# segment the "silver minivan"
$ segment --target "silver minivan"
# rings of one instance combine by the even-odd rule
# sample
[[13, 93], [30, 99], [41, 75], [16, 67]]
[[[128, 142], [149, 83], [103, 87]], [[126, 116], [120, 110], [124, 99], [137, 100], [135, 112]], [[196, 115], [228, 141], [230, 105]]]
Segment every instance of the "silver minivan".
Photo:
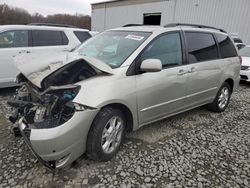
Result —
[[105, 161], [110, 160], [118, 151], [126, 131], [132, 131], [151, 123], [182, 112], [201, 106], [206, 105], [208, 109], [217, 112], [223, 112], [227, 107], [232, 93], [237, 87], [239, 83], [241, 62], [234, 44], [226, 32], [220, 29], [197, 25], [174, 24], [163, 27], [157, 26], [131, 26], [114, 29], [104, 32], [90, 39], [77, 49], [63, 58], [55, 60], [51, 57], [43, 58], [46, 66], [38, 68], [34, 66], [36, 60], [31, 58], [29, 63], [27, 55], [16, 58], [21, 72], [17, 79], [22, 85], [13, 98], [7, 102], [16, 110], [10, 118], [14, 125], [13, 130], [16, 135], [22, 135], [29, 147], [42, 164], [50, 168], [61, 168], [71, 163], [85, 152], [92, 160]]

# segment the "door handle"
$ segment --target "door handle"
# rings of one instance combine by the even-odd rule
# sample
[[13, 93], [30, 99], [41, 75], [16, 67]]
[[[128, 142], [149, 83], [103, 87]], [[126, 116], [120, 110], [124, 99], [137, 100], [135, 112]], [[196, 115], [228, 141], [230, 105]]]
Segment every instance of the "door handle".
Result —
[[69, 52], [72, 51], [68, 48], [65, 48], [64, 47], [63, 52]]
[[18, 55], [25, 53], [27, 53], [28, 54], [32, 52], [26, 50], [22, 50], [20, 51], [16, 54], [11, 57], [14, 58]]
[[192, 73], [195, 72], [195, 67], [191, 67], [191, 68], [188, 72], [188, 73]]
[[26, 53], [30, 53], [32, 52], [25, 50], [20, 51], [18, 52], [19, 54]]
[[180, 76], [187, 74], [187, 72], [185, 70], [181, 69], [180, 69], [178, 73], [179, 77]]

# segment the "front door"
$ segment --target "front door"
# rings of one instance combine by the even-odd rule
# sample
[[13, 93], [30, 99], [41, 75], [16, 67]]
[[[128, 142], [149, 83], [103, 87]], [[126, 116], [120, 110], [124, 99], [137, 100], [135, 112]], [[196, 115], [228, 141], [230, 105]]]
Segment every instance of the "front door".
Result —
[[136, 76], [137, 94], [138, 113], [140, 126], [147, 123], [175, 113], [184, 109], [185, 107], [186, 83], [188, 74], [187, 73], [186, 65], [183, 64], [182, 51], [182, 44], [180, 35], [179, 31], [174, 33], [167, 33], [158, 37], [152, 42], [148, 45], [139, 57], [139, 62], [148, 59], [158, 59], [162, 61], [163, 70], [159, 72], [151, 73], [141, 73]]

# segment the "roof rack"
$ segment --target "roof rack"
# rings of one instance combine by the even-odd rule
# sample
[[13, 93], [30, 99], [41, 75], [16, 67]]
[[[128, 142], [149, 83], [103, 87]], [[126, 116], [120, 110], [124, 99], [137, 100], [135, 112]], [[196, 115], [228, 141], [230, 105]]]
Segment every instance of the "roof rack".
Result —
[[143, 24], [127, 24], [121, 27], [128, 27], [141, 26], [146, 26]]
[[31, 23], [27, 25], [40, 26], [46, 26], [61, 27], [76, 28], [78, 28], [76, 26], [64, 24], [60, 24], [46, 23]]
[[205, 28], [218, 30], [222, 32], [227, 33], [225, 30], [218, 28], [210, 26], [203, 25], [197, 24], [180, 23], [171, 23], [164, 26], [165, 27], [172, 27], [183, 26], [187, 26], [201, 28]]
[[121, 27], [130, 27], [143, 26], [159, 26], [160, 28], [160, 25], [155, 25], [141, 24], [127, 24]]

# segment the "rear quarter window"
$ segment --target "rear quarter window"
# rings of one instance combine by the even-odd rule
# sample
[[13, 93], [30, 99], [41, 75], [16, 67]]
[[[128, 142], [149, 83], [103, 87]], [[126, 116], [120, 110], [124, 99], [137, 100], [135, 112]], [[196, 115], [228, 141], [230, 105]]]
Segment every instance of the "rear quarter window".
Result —
[[222, 58], [226, 58], [238, 56], [237, 53], [236, 49], [233, 43], [230, 38], [226, 35], [220, 34], [215, 34], [219, 45], [220, 53]]
[[82, 43], [88, 39], [92, 37], [91, 36], [88, 32], [78, 31], [74, 31], [75, 36], [76, 36], [81, 43]]
[[187, 43], [188, 53], [189, 63], [193, 63], [211, 60], [216, 59], [218, 59], [218, 49], [216, 43], [212, 34], [210, 33], [189, 32], [188, 32], [185, 33]]
[[68, 43], [69, 42], [67, 37], [63, 31], [59, 31], [43, 30], [33, 30], [32, 32], [32, 36], [33, 46], [52, 46], [67, 45]]

